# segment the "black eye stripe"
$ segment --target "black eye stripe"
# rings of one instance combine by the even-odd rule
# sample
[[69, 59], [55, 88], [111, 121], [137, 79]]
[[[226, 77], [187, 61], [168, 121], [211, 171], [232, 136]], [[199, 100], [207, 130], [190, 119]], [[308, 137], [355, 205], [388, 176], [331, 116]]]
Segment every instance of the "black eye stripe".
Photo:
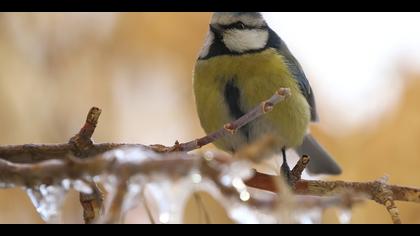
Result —
[[242, 22], [235, 22], [235, 23], [228, 25], [225, 26], [226, 29], [245, 29], [247, 26]]
[[224, 30], [233, 29], [241, 29], [239, 30], [246, 29], [265, 29], [268, 27], [264, 26], [258, 26], [260, 27], [253, 26], [249, 26], [240, 21], [227, 25], [221, 25], [220, 27], [224, 29]]

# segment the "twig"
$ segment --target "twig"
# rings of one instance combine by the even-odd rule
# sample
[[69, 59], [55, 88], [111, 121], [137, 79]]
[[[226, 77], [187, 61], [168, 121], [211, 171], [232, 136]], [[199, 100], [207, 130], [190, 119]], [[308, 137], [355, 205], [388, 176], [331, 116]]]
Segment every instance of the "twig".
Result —
[[151, 146], [155, 151], [160, 152], [185, 151], [189, 151], [194, 150], [211, 143], [223, 137], [234, 133], [243, 126], [270, 111], [274, 108], [275, 105], [289, 97], [291, 94], [289, 88], [280, 88], [272, 97], [267, 100], [262, 102], [247, 113], [241, 117], [234, 121], [226, 124], [220, 129], [209, 134], [203, 137], [189, 142], [183, 143], [176, 142], [174, 146], [170, 147], [166, 147], [161, 145], [153, 145]]
[[93, 190], [92, 194], [90, 194], [80, 193], [80, 197], [79, 195], [80, 200], [83, 210], [83, 218], [86, 224], [89, 224], [94, 223], [103, 212], [104, 208], [103, 205], [104, 199], [104, 195], [102, 191], [100, 191], [100, 190], [96, 183], [92, 182], [90, 184], [90, 188]]
[[176, 142], [174, 146], [168, 147], [161, 145], [152, 145], [117, 143], [100, 143], [96, 144], [91, 142], [90, 139], [96, 126], [101, 110], [94, 107], [89, 111], [87, 120], [80, 132], [67, 143], [63, 144], [53, 144], [49, 145], [41, 144], [31, 144], [8, 146], [0, 146], [0, 159], [6, 160], [11, 162], [20, 163], [35, 163], [41, 161], [53, 159], [60, 159], [71, 154], [78, 156], [95, 156], [117, 148], [134, 147], [149, 149], [158, 152], [189, 151], [199, 148], [225, 136], [234, 133], [237, 129], [261, 116], [266, 113], [271, 111], [275, 105], [290, 96], [290, 90], [287, 88], [281, 88], [269, 99], [263, 102], [246, 114], [233, 122], [227, 124], [222, 128], [204, 137], [185, 143]]
[[[0, 159], [15, 163], [37, 163], [41, 161], [51, 160], [58, 159], [62, 159], [65, 157], [70, 156], [78, 152], [72, 144], [67, 143], [65, 144], [34, 144], [16, 145], [12, 145], [0, 146]], [[150, 149], [148, 146], [140, 144], [111, 143], [93, 143], [89, 150], [85, 150], [84, 155], [86, 157], [91, 157], [102, 154], [108, 151], [121, 148], [139, 148]]]
[[310, 159], [310, 157], [306, 155], [299, 159], [299, 160], [295, 166], [291, 171], [291, 179], [292, 183], [296, 183], [297, 181], [301, 180], [301, 176], [303, 172], [306, 168], [309, 163]]
[[95, 107], [91, 108], [87, 116], [86, 121], [84, 125], [78, 133], [69, 140], [69, 144], [73, 146], [70, 151], [73, 151], [74, 156], [79, 157], [87, 157], [88, 153], [88, 152], [91, 148], [93, 144], [93, 142], [91, 138], [95, 130], [101, 111], [99, 108]]
[[387, 183], [388, 181], [388, 177], [384, 177], [374, 182], [376, 183], [375, 188], [373, 188], [372, 199], [378, 203], [384, 205], [389, 213], [394, 224], [400, 224], [402, 223], [400, 218], [399, 211], [394, 201], [393, 194], [392, 190], [388, 187]]
[[[84, 159], [49, 160], [34, 164], [18, 164], [0, 160], [0, 181], [4, 186], [0, 187], [20, 186], [29, 187], [41, 184], [46, 184], [50, 185], [60, 183], [64, 179], [79, 179], [85, 176], [96, 176], [102, 174], [118, 174], [118, 176], [128, 176], [121, 179], [118, 192], [111, 202], [112, 209], [111, 216], [108, 216], [104, 222], [116, 222], [120, 217], [114, 214], [120, 208], [121, 198], [125, 192], [124, 184], [129, 177], [138, 174], [149, 176], [156, 174], [164, 174], [173, 178], [178, 178], [182, 176], [186, 176], [198, 167], [202, 176], [211, 179], [226, 196], [239, 199], [238, 190], [231, 186], [226, 186], [221, 182], [220, 177], [225, 169], [231, 162], [220, 162], [217, 157], [212, 161], [206, 161], [201, 157], [183, 152], [176, 152], [172, 153], [162, 154], [148, 158], [141, 162], [135, 161], [118, 160], [114, 152], [107, 155], [100, 155], [95, 157]], [[254, 199], [250, 199], [249, 204], [253, 206], [263, 207], [272, 207], [273, 201], [261, 201]]]
[[[54, 159], [62, 159], [63, 157], [73, 155], [80, 158], [84, 158], [94, 156], [116, 148], [131, 147], [136, 147], [153, 150], [157, 152], [189, 151], [210, 143], [215, 140], [235, 132], [238, 129], [249, 122], [272, 110], [276, 104], [290, 96], [290, 90], [286, 88], [281, 88], [269, 99], [265, 101], [237, 120], [227, 124], [221, 129], [202, 138], [182, 144], [177, 143], [172, 147], [167, 147], [160, 145], [145, 146], [140, 144], [118, 144], [112, 143], [94, 144], [91, 138], [97, 125], [101, 110], [95, 107], [91, 108], [87, 116], [85, 123], [79, 132], [69, 140], [68, 144], [38, 145], [0, 146], [0, 161], [1, 159], [17, 163], [36, 163], [40, 161]], [[103, 195], [96, 185], [92, 185], [93, 193], [91, 194], [80, 193], [80, 200], [84, 211], [83, 216], [86, 224], [96, 221], [103, 210]]]
[[[90, 110], [87, 116], [86, 121], [84, 125], [76, 135], [72, 137], [69, 141], [73, 155], [80, 158], [84, 158], [89, 157], [89, 151], [92, 149], [93, 143], [92, 139], [91, 139], [97, 125], [101, 111], [99, 108], [94, 107], [90, 109]], [[80, 200], [83, 210], [83, 216], [86, 223], [91, 223], [99, 218], [100, 214], [103, 210], [103, 194], [99, 188], [94, 183], [90, 183], [91, 187], [93, 191], [92, 194], [80, 193]]]
[[[221, 171], [230, 163], [225, 160], [222, 162], [206, 162], [198, 157], [190, 154], [182, 153], [170, 153], [159, 155], [155, 157], [148, 159], [141, 163], [119, 163], [114, 155], [102, 155], [82, 160], [73, 158], [65, 160], [51, 160], [42, 162], [35, 164], [14, 164], [0, 159], [0, 181], [5, 187], [12, 186], [32, 186], [43, 183], [48, 184], [58, 183], [65, 178], [77, 179], [87, 175], [92, 176], [109, 173], [118, 173], [123, 167], [130, 176], [140, 173], [144, 175], [153, 175], [153, 173], [164, 173], [170, 176], [179, 176], [185, 175], [195, 168], [197, 160], [201, 160], [200, 173], [214, 182], [224, 195], [236, 198], [240, 201], [237, 189], [225, 185], [220, 181]], [[367, 198], [385, 204], [392, 213], [396, 209], [385, 200], [390, 198], [388, 194], [382, 195], [384, 191], [380, 189], [391, 190], [393, 201], [405, 201], [420, 202], [420, 189], [388, 185], [380, 181], [369, 182], [365, 183], [357, 182], [331, 181], [320, 181], [298, 180], [293, 187], [294, 192], [301, 195], [324, 196], [340, 196], [345, 193], [352, 192], [356, 194], [364, 194]], [[255, 177], [245, 182], [249, 186], [270, 191], [277, 191], [273, 180], [274, 176], [256, 173]], [[271, 209], [276, 203], [275, 199], [263, 201], [251, 198], [247, 203], [260, 208]], [[397, 222], [398, 214], [393, 214]]]
[[[350, 192], [354, 194], [358, 194], [363, 196], [367, 199], [373, 200], [385, 206], [390, 214], [394, 223], [401, 223], [398, 211], [394, 201], [404, 201], [420, 203], [420, 189], [387, 184], [384, 180], [380, 180], [369, 182], [357, 182], [337, 181], [303, 180], [299, 179], [294, 183], [292, 187], [295, 194], [317, 196], [339, 196]], [[275, 176], [260, 173], [256, 173], [255, 177], [245, 182], [249, 186], [273, 192], [278, 192], [274, 180]], [[302, 158], [298, 164], [302, 162], [307, 158]]]
[[[128, 177], [138, 173], [149, 175], [153, 173], [164, 173], [168, 175], [187, 175], [196, 165], [195, 160], [200, 157], [176, 151], [189, 151], [200, 147], [228, 135], [236, 132], [239, 128], [273, 109], [274, 105], [288, 97], [291, 92], [287, 89], [280, 89], [275, 95], [252, 110], [237, 120], [227, 124], [221, 129], [202, 138], [182, 144], [178, 143], [171, 147], [160, 145], [147, 146], [140, 144], [108, 143], [96, 144], [92, 142], [91, 138], [96, 126], [101, 111], [96, 108], [92, 108], [89, 113], [85, 124], [80, 131], [67, 144], [37, 145], [32, 144], [12, 146], [0, 146], [0, 188], [7, 188], [15, 186], [31, 187], [41, 184], [50, 185], [60, 183], [64, 179], [80, 179], [87, 175], [91, 177], [106, 173], [120, 173], [123, 168]], [[319, 181], [301, 180], [301, 174], [309, 161], [309, 157], [303, 157], [292, 171], [292, 188], [295, 193], [301, 195], [324, 196], [341, 196], [349, 192], [360, 194], [385, 206], [392, 217], [394, 223], [401, 223], [398, 211], [394, 201], [420, 202], [420, 189], [391, 185], [382, 180], [369, 182]], [[213, 181], [224, 195], [241, 200], [236, 188], [223, 185], [220, 179], [221, 169], [233, 161], [223, 157], [215, 164], [203, 163], [200, 168], [200, 173]], [[122, 162], [114, 155], [101, 155], [110, 150], [133, 147], [143, 151], [153, 151], [167, 154], [155, 154], [155, 158], [146, 160], [140, 163]], [[102, 194], [94, 196], [81, 196], [86, 222], [91, 222], [98, 218], [99, 209], [102, 205]], [[254, 177], [245, 182], [249, 186], [274, 192], [280, 191], [276, 187], [274, 176], [256, 173]], [[246, 203], [256, 207], [271, 209], [277, 202], [275, 198], [263, 201], [251, 198]], [[113, 201], [113, 208], [120, 209], [121, 197], [125, 190], [121, 187]], [[111, 215], [106, 222], [114, 222], [120, 217]], [[247, 155], [256, 157], [255, 153], [251, 151]], [[94, 189], [95, 194], [100, 193], [99, 189]]]

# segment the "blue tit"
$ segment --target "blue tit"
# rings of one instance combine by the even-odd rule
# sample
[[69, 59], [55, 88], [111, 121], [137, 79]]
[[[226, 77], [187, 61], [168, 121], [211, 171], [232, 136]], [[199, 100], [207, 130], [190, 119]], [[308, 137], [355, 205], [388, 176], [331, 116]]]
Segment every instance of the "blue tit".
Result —
[[193, 83], [196, 105], [201, 125], [207, 134], [221, 127], [225, 124], [240, 117], [264, 100], [272, 96], [276, 90], [284, 86], [291, 90], [291, 96], [287, 99], [274, 107], [271, 112], [253, 121], [241, 128], [234, 134], [216, 141], [215, 145], [222, 150], [233, 152], [265, 135], [270, 135], [275, 138], [275, 142], [279, 152], [283, 152], [283, 166], [288, 169], [285, 150], [290, 148], [295, 150], [299, 155], [307, 154], [312, 158], [307, 170], [313, 174], [341, 174], [341, 168], [309, 132], [309, 124], [318, 120], [314, 96], [312, 89], [300, 65], [281, 38], [269, 27], [261, 14], [256, 12], [221, 12], [213, 14], [207, 36], [194, 68]]

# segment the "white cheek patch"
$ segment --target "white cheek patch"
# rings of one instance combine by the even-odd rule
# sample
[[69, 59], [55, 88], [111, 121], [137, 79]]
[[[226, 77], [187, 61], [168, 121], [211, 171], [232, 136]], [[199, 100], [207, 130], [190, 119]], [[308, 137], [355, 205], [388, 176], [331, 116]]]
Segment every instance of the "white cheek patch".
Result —
[[259, 29], [243, 30], [234, 29], [232, 30], [227, 30], [223, 35], [223, 41], [226, 47], [230, 50], [234, 52], [241, 53], [251, 50], [256, 50], [264, 48], [267, 43], [269, 35], [268, 31]]
[[205, 41], [200, 53], [199, 58], [203, 58], [207, 56], [209, 52], [211, 46], [214, 40], [214, 36], [213, 32], [209, 31], [206, 37]]

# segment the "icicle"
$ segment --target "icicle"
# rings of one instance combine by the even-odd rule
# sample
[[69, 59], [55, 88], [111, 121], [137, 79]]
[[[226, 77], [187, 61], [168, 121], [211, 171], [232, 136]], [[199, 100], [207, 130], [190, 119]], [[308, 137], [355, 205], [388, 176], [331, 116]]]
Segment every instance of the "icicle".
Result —
[[[235, 196], [228, 196], [224, 195], [213, 181], [207, 178], [201, 178], [200, 184], [195, 187], [196, 190], [205, 191], [214, 197], [217, 201], [223, 205], [230, 218], [237, 223], [243, 224], [260, 223], [276, 223], [277, 219], [271, 214], [271, 211], [258, 209], [250, 206], [246, 203], [253, 197], [261, 198], [268, 197], [264, 194], [255, 194], [248, 189], [243, 180], [250, 177], [252, 173], [250, 165], [246, 160], [234, 163], [221, 172], [223, 173], [219, 178], [221, 184], [225, 186], [234, 188], [237, 192]], [[211, 160], [210, 155], [207, 153], [208, 159]]]
[[[224, 206], [231, 219], [238, 223], [281, 223], [285, 222], [308, 223], [321, 223], [322, 215], [322, 209], [313, 209], [291, 213], [286, 209], [257, 209], [247, 204], [251, 198], [256, 199], [263, 195], [267, 198], [267, 194], [255, 193], [246, 187], [243, 180], [249, 177], [252, 173], [249, 163], [245, 161], [238, 161], [229, 166], [225, 166], [218, 180], [219, 184], [237, 190], [232, 194], [226, 195], [221, 192], [216, 183], [200, 173], [199, 169], [194, 169], [187, 175], [182, 177], [176, 175], [172, 176], [162, 173], [152, 175], [144, 176], [140, 174], [132, 177], [128, 181], [128, 188], [125, 194], [122, 209], [122, 215], [142, 201], [140, 195], [145, 191], [149, 197], [148, 203], [154, 205], [153, 209], [156, 211], [153, 215], [158, 223], [182, 223], [184, 210], [187, 201], [192, 194], [197, 191], [204, 191], [210, 194], [220, 203]], [[148, 151], [140, 149], [128, 149], [111, 151], [110, 155], [116, 157], [117, 161], [124, 164], [134, 163], [138, 164], [150, 158], [154, 158], [154, 154]], [[113, 196], [117, 187], [118, 180], [116, 175], [102, 175], [101, 179], [110, 196]], [[206, 153], [205, 160], [210, 161], [214, 160], [211, 153]], [[100, 178], [96, 177], [96, 181]]]
[[178, 224], [182, 223], [185, 205], [189, 197], [194, 192], [194, 188], [195, 182], [202, 181], [198, 175], [196, 174], [176, 180], [172, 180], [165, 178], [147, 184], [146, 187], [151, 196], [152, 196], [153, 200], [157, 206], [159, 223], [168, 224], [166, 223], [174, 224]]
[[252, 176], [253, 172], [249, 162], [245, 161], [237, 161], [239, 162], [235, 162], [226, 169], [222, 175], [221, 180], [224, 185], [229, 186], [231, 185], [229, 184], [238, 183], [239, 180], [242, 181], [242, 179], [246, 179]]
[[[149, 150], [144, 149], [140, 148], [126, 148], [124, 149], [118, 149], [108, 152], [104, 155], [110, 158], [116, 158], [116, 161], [120, 164], [139, 164], [151, 158], [155, 158], [157, 154]], [[132, 176], [128, 181], [127, 186], [127, 191], [124, 197], [122, 209], [122, 216], [129, 210], [135, 207], [140, 201], [140, 195], [143, 190], [145, 182], [145, 177], [141, 175]], [[103, 175], [97, 176], [93, 178], [96, 182], [102, 182], [106, 190], [110, 196], [114, 196], [115, 192], [117, 188], [118, 181], [118, 177], [113, 174], [109, 175]], [[107, 198], [111, 200], [111, 197]]]
[[238, 223], [243, 224], [274, 224], [278, 222], [274, 214], [269, 213], [271, 212], [265, 212], [252, 207], [247, 206], [243, 204], [227, 208], [228, 209], [228, 213], [231, 219]]
[[[156, 202], [158, 214], [156, 219], [161, 223], [182, 223], [184, 207], [188, 198], [192, 193], [195, 185], [202, 182], [202, 177], [200, 173], [192, 170], [190, 174], [183, 177], [177, 176], [168, 176], [164, 173], [145, 176], [140, 174], [132, 177], [128, 180], [127, 191], [125, 194], [122, 209], [122, 214], [131, 209], [141, 202], [141, 195], [144, 190], [152, 196], [149, 202]], [[120, 164], [138, 164], [151, 158], [155, 158], [157, 154], [148, 150], [133, 148], [127, 149], [116, 150], [106, 153], [111, 157], [115, 157]], [[114, 193], [118, 182], [117, 176], [113, 175], [101, 177], [104, 186], [111, 197]]]
[[[141, 196], [144, 186], [146, 178], [141, 175], [135, 175], [130, 178], [127, 182], [127, 189], [124, 195], [120, 215], [122, 216], [122, 220], [124, 220], [124, 217], [128, 211], [136, 207], [141, 201]], [[101, 175], [100, 177], [96, 177], [93, 179], [97, 182], [101, 182], [108, 194], [106, 200], [105, 205], [105, 209], [109, 209], [110, 205], [111, 205], [111, 201], [117, 193], [119, 178], [115, 175]]]
[[145, 178], [140, 175], [136, 175], [138, 176], [134, 176], [129, 180], [128, 187], [127, 191], [124, 198], [122, 210], [123, 210], [123, 214], [128, 213], [126, 212], [136, 207], [140, 202], [140, 196], [144, 187], [145, 182]]
[[47, 185], [43, 184], [32, 188], [27, 188], [26, 191], [37, 211], [40, 215], [43, 220], [48, 223], [59, 223], [60, 219], [60, 210], [64, 201], [67, 192], [69, 188], [68, 180], [63, 180], [62, 184], [56, 185]]
[[270, 211], [263, 210], [252, 207], [246, 204], [250, 197], [255, 197], [252, 192], [248, 191], [248, 190], [241, 180], [229, 177], [230, 178], [224, 177], [226, 179], [232, 179], [232, 183], [228, 186], [235, 186], [235, 188], [240, 189], [237, 196], [233, 197], [226, 196], [222, 194], [218, 187], [210, 179], [204, 178], [200, 184], [196, 186], [196, 190], [198, 189], [202, 191], [206, 192], [213, 196], [219, 203], [223, 205], [228, 215], [231, 219], [237, 223], [242, 224], [257, 224], [255, 223], [263, 224], [272, 224], [277, 222], [276, 217], [272, 215]]
[[300, 210], [300, 212], [294, 215], [294, 217], [297, 223], [304, 224], [321, 224], [322, 222], [322, 220], [323, 210], [319, 208], [314, 208], [305, 210], [304, 211]]
[[338, 209], [337, 212], [338, 219], [341, 224], [350, 224], [351, 222], [352, 216], [352, 212], [351, 208], [345, 207]]
[[72, 186], [76, 191], [81, 192], [87, 194], [91, 194], [93, 191], [90, 185], [83, 180], [76, 180], [72, 182]]

